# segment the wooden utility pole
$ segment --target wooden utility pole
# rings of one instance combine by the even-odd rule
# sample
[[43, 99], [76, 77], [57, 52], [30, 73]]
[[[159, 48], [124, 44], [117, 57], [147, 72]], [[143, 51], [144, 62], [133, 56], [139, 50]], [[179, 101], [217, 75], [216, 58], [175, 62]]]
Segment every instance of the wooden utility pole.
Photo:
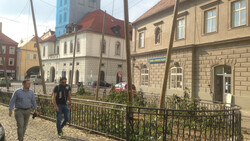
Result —
[[[0, 38], [0, 47], [2, 59], [4, 71], [4, 74], [6, 82], [6, 87], [8, 91], [9, 89], [9, 82], [7, 77], [6, 66], [5, 59], [2, 47], [2, 42]], [[5, 51], [6, 53], [6, 48]]]
[[128, 100], [130, 105], [132, 105], [132, 85], [131, 68], [131, 59], [130, 44], [130, 40], [129, 29], [130, 31], [129, 25], [129, 21], [128, 4], [128, 0], [124, 0], [124, 20], [125, 32], [126, 48], [126, 53], [127, 69], [127, 78], [128, 92], [127, 90], [128, 96]]
[[98, 78], [96, 86], [96, 95], [95, 99], [98, 100], [99, 89], [100, 85], [101, 70], [102, 61], [102, 57], [104, 45], [104, 40], [105, 28], [106, 16], [106, 12], [105, 10], [103, 22], [102, 33], [102, 40], [100, 48], [100, 54], [99, 63]]
[[167, 56], [165, 66], [165, 72], [163, 78], [161, 94], [159, 108], [164, 108], [166, 92], [167, 90], [167, 82], [169, 73], [169, 69], [171, 60], [172, 48], [173, 48], [174, 36], [175, 31], [176, 27], [177, 19], [179, 4], [179, 0], [176, 0], [176, 3], [174, 9], [174, 15], [173, 19], [172, 28], [170, 36], [169, 45], [169, 49], [167, 51]]
[[74, 73], [75, 59], [76, 47], [77, 39], [77, 35], [78, 25], [77, 24], [73, 24], [73, 26], [75, 33], [74, 49], [73, 58], [72, 71], [70, 81], [70, 85], [72, 89], [73, 79]]
[[44, 94], [47, 94], [46, 89], [44, 77], [44, 71], [42, 65], [40, 50], [39, 42], [38, 38], [37, 29], [35, 17], [33, 5], [33, 1], [31, 0], [30, 1], [31, 6], [33, 21], [34, 29], [35, 33], [37, 48], [39, 63], [41, 74], [42, 81], [43, 91]]

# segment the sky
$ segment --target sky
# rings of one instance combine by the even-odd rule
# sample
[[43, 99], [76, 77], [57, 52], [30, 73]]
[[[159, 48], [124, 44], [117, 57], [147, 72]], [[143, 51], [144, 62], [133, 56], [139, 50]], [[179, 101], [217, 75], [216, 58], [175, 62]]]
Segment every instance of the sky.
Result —
[[[4, 34], [5, 34], [17, 42], [24, 40], [34, 35], [34, 30], [31, 12], [30, 4], [30, 0], [0, 0], [0, 22], [2, 22], [2, 30]], [[33, 0], [37, 25], [38, 34], [40, 37], [44, 33], [50, 29], [54, 31], [55, 30], [56, 16], [56, 0]], [[161, 0], [128, 0], [129, 6], [129, 16], [130, 22], [134, 21]], [[123, 0], [101, 0], [101, 9], [106, 10], [108, 14], [112, 15], [116, 18], [120, 19], [124, 19]]]

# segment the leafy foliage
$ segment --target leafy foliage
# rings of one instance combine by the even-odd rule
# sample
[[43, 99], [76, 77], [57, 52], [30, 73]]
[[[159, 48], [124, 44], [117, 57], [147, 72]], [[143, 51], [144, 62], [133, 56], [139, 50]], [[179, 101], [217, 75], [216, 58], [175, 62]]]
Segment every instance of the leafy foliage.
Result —
[[91, 95], [91, 92], [87, 91], [89, 90], [84, 90], [86, 89], [82, 86], [84, 85], [80, 86], [80, 87], [76, 94], [81, 95]]

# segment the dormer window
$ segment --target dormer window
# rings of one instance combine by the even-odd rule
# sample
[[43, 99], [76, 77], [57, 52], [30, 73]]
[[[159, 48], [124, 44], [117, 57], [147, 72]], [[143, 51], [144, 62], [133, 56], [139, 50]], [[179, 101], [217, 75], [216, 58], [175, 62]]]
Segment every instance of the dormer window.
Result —
[[121, 27], [118, 25], [115, 26], [110, 29], [114, 32], [112, 33], [115, 33], [116, 36], [121, 36], [120, 33]]

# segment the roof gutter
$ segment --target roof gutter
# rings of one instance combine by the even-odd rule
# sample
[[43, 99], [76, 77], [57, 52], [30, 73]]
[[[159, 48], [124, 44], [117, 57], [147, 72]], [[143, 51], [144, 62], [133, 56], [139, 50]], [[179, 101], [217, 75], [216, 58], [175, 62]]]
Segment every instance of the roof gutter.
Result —
[[[156, 15], [157, 15], [157, 14], [170, 9], [175, 7], [173, 6], [175, 5], [170, 5], [172, 6], [169, 6], [157, 12], [143, 18], [139, 20], [132, 23], [132, 25], [138, 24], [137, 23], [147, 19]], [[187, 1], [188, 0], [184, 0], [180, 2], [180, 4]]]

